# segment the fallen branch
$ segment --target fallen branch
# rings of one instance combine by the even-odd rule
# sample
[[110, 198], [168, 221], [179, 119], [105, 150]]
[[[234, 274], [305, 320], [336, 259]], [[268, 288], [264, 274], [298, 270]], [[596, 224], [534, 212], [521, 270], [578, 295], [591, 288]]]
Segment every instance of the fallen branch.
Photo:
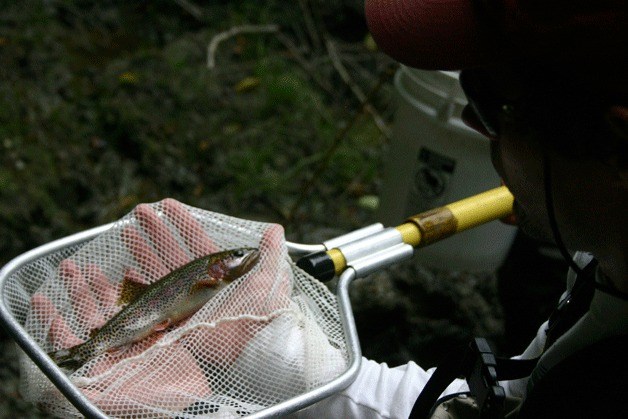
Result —
[[299, 5], [302, 11], [304, 20], [305, 26], [309, 34], [309, 36], [312, 42], [313, 48], [316, 52], [321, 50], [321, 40], [319, 34], [320, 31], [317, 28], [312, 15], [310, 11], [309, 6], [307, 0], [299, 0]]
[[338, 53], [334, 43], [329, 38], [325, 42], [328, 54], [334, 67], [342, 79], [349, 87], [352, 92], [366, 112], [370, 114], [381, 133], [389, 140], [392, 138], [391, 131], [379, 113], [370, 102], [367, 96], [358, 85], [354, 82], [346, 68], [343, 64]]
[[221, 42], [243, 33], [279, 33], [279, 26], [274, 24], [270, 24], [268, 25], [245, 25], [233, 27], [226, 31], [220, 33], [213, 37], [208, 46], [207, 59], [207, 65], [208, 69], [214, 69], [216, 65], [215, 57], [217, 49]]
[[217, 66], [215, 56], [220, 43], [231, 37], [244, 33], [270, 33], [274, 34], [277, 40], [286, 48], [293, 58], [323, 90], [333, 95], [335, 92], [329, 81], [321, 77], [299, 50], [289, 37], [284, 34], [279, 30], [279, 26], [275, 24], [267, 25], [250, 25], [236, 26], [226, 31], [220, 33], [214, 36], [208, 46], [207, 59], [207, 65], [208, 69], [213, 69]]
[[336, 93], [333, 87], [328, 80], [320, 76], [313, 66], [300, 52], [289, 37], [280, 32], [279, 31], [276, 35], [277, 40], [288, 50], [294, 59], [321, 88], [333, 96]]
[[204, 13], [202, 9], [189, 0], [175, 0], [175, 4], [176, 3], [187, 12], [199, 21], [203, 21]]

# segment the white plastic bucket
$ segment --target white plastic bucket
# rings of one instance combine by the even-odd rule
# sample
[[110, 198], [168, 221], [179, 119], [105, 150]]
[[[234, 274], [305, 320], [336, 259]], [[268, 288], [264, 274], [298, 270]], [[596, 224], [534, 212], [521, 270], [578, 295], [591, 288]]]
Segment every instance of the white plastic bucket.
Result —
[[[461, 113], [466, 101], [458, 81], [458, 74], [453, 72], [425, 71], [401, 67], [395, 76], [395, 85], [399, 98], [393, 129], [393, 138], [384, 162], [384, 174], [378, 219], [387, 225], [399, 225], [406, 217], [500, 186], [500, 181], [490, 162], [489, 140], [464, 125], [461, 119]], [[498, 222], [492, 222], [449, 238], [416, 251], [416, 260], [427, 266], [440, 269], [474, 271], [488, 271], [496, 269], [503, 260], [514, 238], [517, 229]]]

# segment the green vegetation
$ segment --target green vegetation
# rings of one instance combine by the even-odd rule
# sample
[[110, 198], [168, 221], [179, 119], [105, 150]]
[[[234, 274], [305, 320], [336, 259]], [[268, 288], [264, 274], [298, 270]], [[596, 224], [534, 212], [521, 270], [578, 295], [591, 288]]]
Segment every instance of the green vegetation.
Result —
[[[275, 221], [284, 224], [289, 234], [299, 235], [306, 225], [347, 229], [364, 224], [370, 213], [359, 205], [361, 197], [375, 194], [383, 136], [335, 68], [323, 41], [334, 41], [356, 85], [365, 92], [378, 89], [369, 99], [380, 109], [388, 109], [390, 85], [376, 86], [388, 62], [383, 56], [367, 49], [366, 30], [358, 9], [348, 2], [310, 1], [307, 14], [297, 3], [288, 7], [278, 1], [256, 2], [216, 2], [200, 7], [189, 2], [57, 1], [31, 0], [3, 5], [0, 21], [0, 264], [38, 244], [119, 218], [140, 202], [150, 202], [170, 196], [192, 205], [237, 216]], [[248, 33], [228, 37], [217, 47], [215, 68], [207, 69], [208, 44], [218, 33], [242, 25], [278, 24], [281, 33]], [[316, 170], [334, 142], [339, 142], [322, 172]], [[314, 34], [307, 18], [317, 26]]]

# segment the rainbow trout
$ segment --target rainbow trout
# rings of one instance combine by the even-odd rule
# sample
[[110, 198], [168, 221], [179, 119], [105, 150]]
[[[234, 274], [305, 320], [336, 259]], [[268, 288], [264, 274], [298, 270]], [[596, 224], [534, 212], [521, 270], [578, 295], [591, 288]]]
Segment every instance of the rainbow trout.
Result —
[[67, 349], [62, 349], [48, 355], [61, 367], [74, 370], [78, 368], [90, 359], [106, 352], [115, 352], [166, 328], [190, 316], [200, 309], [205, 303], [230, 283], [251, 270], [259, 258], [259, 250], [251, 248], [239, 248], [215, 253], [196, 259], [174, 270], [152, 284], [143, 286], [124, 279], [119, 301], [130, 303], [100, 328], [93, 331], [88, 340], [83, 343]]

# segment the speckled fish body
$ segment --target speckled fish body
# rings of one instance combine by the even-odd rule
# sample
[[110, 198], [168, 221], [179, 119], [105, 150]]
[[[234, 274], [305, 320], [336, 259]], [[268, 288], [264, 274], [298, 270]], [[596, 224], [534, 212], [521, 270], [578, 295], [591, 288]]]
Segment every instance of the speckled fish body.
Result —
[[215, 253], [196, 259], [185, 265], [174, 270], [157, 281], [149, 285], [132, 301], [92, 335], [87, 341], [68, 349], [63, 349], [50, 354], [59, 366], [72, 369], [77, 368], [88, 360], [103, 353], [122, 349], [190, 316], [200, 309], [203, 305], [227, 285], [251, 270], [259, 258], [259, 250], [251, 248], [240, 248]]

